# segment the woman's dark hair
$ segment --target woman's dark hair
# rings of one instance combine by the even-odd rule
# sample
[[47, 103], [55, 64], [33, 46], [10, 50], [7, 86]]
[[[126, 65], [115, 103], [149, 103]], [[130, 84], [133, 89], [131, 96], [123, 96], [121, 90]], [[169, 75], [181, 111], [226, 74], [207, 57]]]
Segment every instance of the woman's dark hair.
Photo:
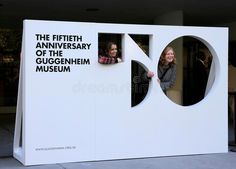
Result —
[[116, 46], [118, 45], [114, 42], [108, 42], [106, 46], [106, 50], [105, 51], [107, 52], [111, 49], [112, 45], [116, 45]]

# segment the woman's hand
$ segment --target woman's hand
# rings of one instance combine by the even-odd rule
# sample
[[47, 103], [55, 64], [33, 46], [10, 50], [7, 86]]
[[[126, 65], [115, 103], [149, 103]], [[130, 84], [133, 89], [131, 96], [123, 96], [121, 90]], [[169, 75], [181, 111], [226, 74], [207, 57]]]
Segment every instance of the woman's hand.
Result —
[[122, 62], [122, 59], [118, 58], [117, 59], [118, 63]]
[[154, 73], [150, 71], [147, 72], [147, 77], [150, 78], [152, 78], [154, 75]]

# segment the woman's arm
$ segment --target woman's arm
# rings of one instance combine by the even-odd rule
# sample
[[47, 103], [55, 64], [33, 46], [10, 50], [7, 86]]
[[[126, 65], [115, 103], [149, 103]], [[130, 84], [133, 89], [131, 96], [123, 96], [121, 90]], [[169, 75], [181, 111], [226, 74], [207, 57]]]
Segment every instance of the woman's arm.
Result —
[[[172, 87], [173, 87], [174, 83], [175, 85], [176, 77], [176, 65], [174, 65], [169, 71], [168, 69], [169, 73], [168, 71], [163, 78], [164, 80], [163, 79], [160, 83], [160, 87], [161, 85], [162, 90], [166, 90]], [[165, 81], [165, 79], [168, 79], [168, 80]]]

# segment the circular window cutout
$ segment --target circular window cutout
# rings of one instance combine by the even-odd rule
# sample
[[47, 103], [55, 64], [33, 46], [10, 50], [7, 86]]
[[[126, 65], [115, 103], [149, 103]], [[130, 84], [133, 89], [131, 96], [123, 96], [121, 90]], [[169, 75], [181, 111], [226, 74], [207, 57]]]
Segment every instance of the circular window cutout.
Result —
[[195, 104], [203, 100], [208, 93], [212, 86], [215, 78], [215, 72], [214, 67], [212, 63], [213, 57], [210, 51], [204, 42], [196, 38], [188, 36], [184, 36], [176, 39], [167, 45], [161, 54], [158, 64], [158, 72], [157, 72], [159, 80], [158, 81], [162, 90], [169, 99], [178, 104], [183, 106], [187, 106]]

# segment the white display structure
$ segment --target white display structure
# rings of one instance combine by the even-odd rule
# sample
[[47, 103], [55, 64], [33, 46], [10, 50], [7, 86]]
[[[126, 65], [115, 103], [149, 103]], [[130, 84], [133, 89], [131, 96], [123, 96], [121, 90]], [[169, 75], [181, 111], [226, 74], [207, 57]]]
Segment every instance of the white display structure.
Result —
[[[227, 104], [228, 28], [144, 25], [112, 24], [24, 20], [24, 25], [19, 87], [15, 135], [14, 140], [14, 157], [25, 165], [31, 165], [57, 163], [104, 160], [165, 156], [228, 152]], [[157, 65], [161, 52], [172, 40], [183, 36], [191, 36], [200, 40], [206, 45], [212, 54], [215, 71], [215, 77], [213, 85], [205, 98], [200, 102], [191, 106], [179, 106], [165, 96], [156, 80], [151, 80], [147, 97], [138, 105], [131, 108], [131, 61], [135, 60], [157, 73]], [[98, 33], [122, 34], [122, 53], [123, 61], [117, 64], [109, 65], [98, 64]], [[149, 35], [150, 39], [149, 46], [149, 58], [131, 38], [129, 34], [142, 35]], [[76, 59], [76, 63], [69, 64], [57, 63], [41, 63], [42, 58], [53, 61], [66, 59]], [[64, 72], [57, 72], [62, 68]], [[42, 46], [43, 43], [51, 46]], [[49, 68], [49, 72], [44, 71]]]

